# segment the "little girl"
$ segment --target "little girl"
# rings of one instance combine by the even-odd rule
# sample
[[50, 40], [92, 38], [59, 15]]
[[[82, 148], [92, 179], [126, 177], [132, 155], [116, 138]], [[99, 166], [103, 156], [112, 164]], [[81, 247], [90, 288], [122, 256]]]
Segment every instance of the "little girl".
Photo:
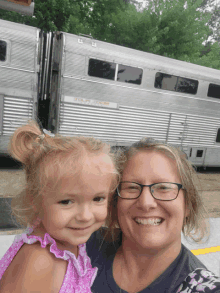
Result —
[[12, 200], [12, 211], [18, 222], [27, 228], [26, 233], [15, 237], [14, 242], [0, 261], [0, 292], [37, 293], [53, 293], [60, 292], [64, 293], [89, 292], [97, 273], [97, 268], [92, 268], [90, 260], [86, 253], [86, 242], [94, 231], [98, 230], [106, 221], [108, 202], [116, 187], [119, 179], [119, 173], [115, 166], [115, 157], [110, 151], [110, 147], [104, 143], [93, 138], [77, 137], [70, 138], [58, 136], [52, 137], [42, 132], [36, 123], [32, 121], [27, 125], [21, 127], [16, 130], [11, 140], [10, 151], [13, 157], [23, 163], [25, 169], [27, 182], [24, 192]]

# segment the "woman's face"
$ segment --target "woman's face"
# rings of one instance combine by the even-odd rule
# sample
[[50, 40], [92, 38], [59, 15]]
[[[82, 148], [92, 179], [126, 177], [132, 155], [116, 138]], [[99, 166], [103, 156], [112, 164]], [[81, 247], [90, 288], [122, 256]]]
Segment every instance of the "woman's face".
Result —
[[[182, 189], [180, 190], [177, 198], [172, 201], [160, 201], [153, 198], [148, 187], [144, 187], [140, 197], [136, 199], [129, 200], [118, 198], [118, 220], [123, 233], [123, 241], [128, 241], [130, 247], [141, 248], [147, 249], [152, 253], [159, 250], [171, 248], [172, 251], [180, 250], [181, 244], [181, 234], [184, 218], [187, 214], [185, 210], [184, 194]], [[166, 182], [181, 183], [181, 182], [175, 162], [170, 158], [163, 154], [155, 151], [141, 151], [133, 156], [127, 163], [122, 176], [122, 181], [136, 182], [144, 185], [148, 185], [161, 182]]]

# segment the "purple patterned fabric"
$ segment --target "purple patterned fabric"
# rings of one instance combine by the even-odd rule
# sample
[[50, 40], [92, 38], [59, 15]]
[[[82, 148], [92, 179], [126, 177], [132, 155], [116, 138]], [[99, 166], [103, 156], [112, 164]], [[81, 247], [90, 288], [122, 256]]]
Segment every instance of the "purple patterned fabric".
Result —
[[209, 293], [213, 292], [219, 293], [220, 291], [220, 278], [211, 272], [207, 270], [202, 268], [203, 269], [197, 269], [188, 275], [182, 283], [177, 292], [178, 293], [201, 293], [199, 292]]
[[77, 259], [72, 252], [65, 250], [63, 251], [57, 248], [56, 241], [47, 233], [45, 233], [43, 241], [40, 236], [29, 235], [33, 230], [32, 228], [28, 228], [27, 232], [20, 235], [16, 236], [13, 243], [0, 261], [0, 280], [13, 259], [21, 247], [24, 243], [28, 244], [32, 244], [38, 241], [41, 243], [41, 247], [44, 248], [49, 244], [50, 246], [50, 252], [55, 255], [56, 258], [60, 258], [64, 260], [68, 261], [67, 270], [59, 293], [91, 293], [91, 287], [97, 274], [98, 268], [92, 268], [90, 259], [86, 252], [86, 244], [79, 245], [79, 254]]

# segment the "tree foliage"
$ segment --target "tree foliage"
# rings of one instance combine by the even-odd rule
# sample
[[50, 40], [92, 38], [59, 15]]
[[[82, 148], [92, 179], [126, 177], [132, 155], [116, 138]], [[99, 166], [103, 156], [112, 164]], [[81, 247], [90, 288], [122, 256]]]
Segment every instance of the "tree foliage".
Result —
[[[14, 12], [7, 12], [0, 9], [0, 18], [12, 21], [26, 24], [41, 28], [45, 31], [62, 31], [77, 34], [81, 33], [90, 35], [96, 39], [156, 54], [220, 69], [219, 58], [220, 50], [217, 41], [220, 37], [218, 27], [220, 23], [215, 21], [220, 17], [220, 11], [216, 8], [214, 14], [204, 9], [203, 9], [209, 0], [147, 0], [145, 8], [141, 10], [141, 7], [136, 0], [44, 0], [36, 0], [34, 16], [23, 16]], [[214, 41], [210, 42], [210, 38], [215, 33]]]

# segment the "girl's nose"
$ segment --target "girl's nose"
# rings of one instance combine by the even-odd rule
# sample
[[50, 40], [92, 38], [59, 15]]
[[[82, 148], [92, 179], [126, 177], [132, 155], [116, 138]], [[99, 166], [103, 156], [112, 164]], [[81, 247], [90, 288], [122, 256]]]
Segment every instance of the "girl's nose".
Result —
[[145, 186], [142, 191], [141, 195], [140, 196], [137, 200], [137, 206], [140, 208], [148, 210], [152, 208], [158, 207], [157, 206], [157, 200], [153, 198], [153, 197], [150, 191], [150, 188]]
[[76, 220], [80, 222], [87, 222], [91, 221], [92, 217], [93, 219], [93, 214], [91, 208], [87, 206], [81, 206], [80, 208], [79, 206], [78, 212], [76, 216]]

